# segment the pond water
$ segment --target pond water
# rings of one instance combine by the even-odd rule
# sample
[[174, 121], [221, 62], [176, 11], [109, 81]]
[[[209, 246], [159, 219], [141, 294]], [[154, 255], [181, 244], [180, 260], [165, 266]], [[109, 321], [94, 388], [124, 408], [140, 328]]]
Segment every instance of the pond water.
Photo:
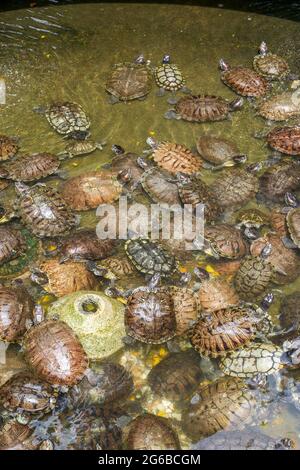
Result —
[[[58, 101], [79, 102], [91, 120], [91, 135], [94, 140], [107, 142], [104, 149], [63, 162], [61, 166], [68, 178], [99, 169], [114, 157], [110, 146], [117, 144], [140, 156], [146, 147], [146, 139], [150, 136], [160, 141], [176, 142], [193, 149], [200, 135], [212, 135], [226, 138], [236, 144], [240, 153], [248, 155], [248, 164], [265, 160], [272, 152], [263, 139], [254, 138], [255, 134], [269, 129], [266, 122], [257, 114], [254, 101], [246, 99], [243, 108], [232, 115], [232, 119], [211, 123], [192, 123], [181, 120], [166, 120], [163, 114], [171, 108], [167, 101], [168, 96], [158, 97], [155, 83], [146, 99], [111, 105], [105, 90], [105, 84], [114, 64], [132, 60], [141, 53], [154, 65], [160, 64], [163, 54], [169, 54], [185, 76], [187, 86], [196, 94], [219, 95], [231, 101], [238, 96], [220, 81], [219, 58], [225, 58], [230, 64], [251, 67], [260, 42], [266, 41], [272, 51], [284, 57], [288, 61], [292, 74], [300, 74], [299, 50], [300, 33], [298, 24], [291, 21], [265, 17], [256, 14], [187, 6], [125, 4], [81, 5], [38, 8], [2, 13], [0, 21], [1, 63], [0, 74], [5, 80], [7, 93], [5, 105], [1, 105], [0, 122], [1, 135], [18, 136], [21, 154], [41, 152], [59, 153], [65, 149], [66, 141], [51, 128], [43, 115], [35, 112], [34, 108]], [[69, 410], [68, 393], [62, 394], [60, 406], [45, 417], [28, 421], [33, 433], [22, 446], [38, 447], [41, 441], [50, 439], [56, 449], [71, 448], [96, 448], [121, 448], [125, 440], [132, 419], [145, 412], [167, 418], [178, 434], [182, 448], [189, 448], [192, 441], [181, 421], [191, 397], [178, 403], [167, 396], [162, 400], [150, 390], [146, 377], [150, 370], [170, 353], [166, 343], [150, 347], [141, 344], [125, 346], [109, 359], [122, 365], [133, 374], [134, 388], [130, 395], [114, 406], [90, 408], [86, 403], [79, 403]], [[300, 415], [292, 401], [277, 392], [275, 412], [255, 422], [263, 432], [272, 437], [289, 437], [300, 447]], [[0, 384], [16, 372], [26, 367], [22, 352], [17, 345], [10, 345], [7, 351], [7, 363], [0, 366]], [[42, 251], [34, 250], [27, 265], [22, 271], [22, 276], [36, 301], [49, 305], [53, 298], [45, 299], [45, 293], [29, 281], [27, 274], [43, 255]], [[283, 295], [299, 290], [299, 277], [294, 283], [286, 285], [270, 285], [269, 292], [274, 288], [275, 300], [270, 310], [274, 324], [278, 323], [279, 306]], [[195, 253], [188, 253], [180, 262], [182, 273], [197, 266], [209, 266], [218, 278], [218, 266], [210, 259]], [[15, 189], [13, 184], [0, 193], [1, 206], [10, 207], [15, 198]], [[80, 226], [94, 228], [97, 221], [94, 209], [81, 214]], [[122, 287], [143, 285], [146, 281], [143, 275], [135, 275], [120, 282]], [[211, 186], [221, 173], [203, 169], [201, 178]], [[290, 89], [291, 81], [273, 84], [272, 94]], [[214, 374], [204, 373], [199, 384], [208, 384], [219, 375], [217, 365]], [[62, 179], [52, 176], [42, 182], [60, 190]], [[253, 198], [246, 207], [260, 207], [267, 213], [271, 208]], [[12, 261], [10, 266], [1, 266], [2, 276], [17, 262]], [[93, 438], [91, 443], [87, 432], [93, 422]], [[297, 371], [284, 376], [297, 379]], [[228, 215], [231, 224], [235, 216], [234, 212]], [[188, 348], [188, 341], [182, 341], [182, 348]], [[220, 170], [225, 175], [233, 169]], [[120, 246], [120, 257], [126, 256]], [[11, 282], [3, 276], [4, 283]]]

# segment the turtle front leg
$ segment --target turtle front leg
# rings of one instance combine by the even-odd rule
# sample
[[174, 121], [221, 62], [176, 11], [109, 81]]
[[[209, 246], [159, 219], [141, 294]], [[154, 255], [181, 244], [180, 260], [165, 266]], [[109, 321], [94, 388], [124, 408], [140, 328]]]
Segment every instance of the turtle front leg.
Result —
[[165, 96], [165, 92], [166, 93], [164, 88], [158, 88], [160, 89], [156, 92], [156, 96], [158, 97], [162, 97]]

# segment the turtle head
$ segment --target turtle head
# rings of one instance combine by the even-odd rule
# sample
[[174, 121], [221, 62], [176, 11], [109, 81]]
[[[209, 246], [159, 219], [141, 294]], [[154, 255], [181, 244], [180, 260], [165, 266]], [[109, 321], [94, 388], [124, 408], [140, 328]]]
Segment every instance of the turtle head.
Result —
[[33, 268], [31, 271], [31, 275], [30, 277], [31, 281], [37, 284], [42, 286], [47, 285], [49, 281], [47, 276], [44, 272], [37, 268]]
[[111, 148], [112, 152], [116, 155], [123, 155], [125, 152], [124, 148], [122, 146], [115, 144], [113, 144]]
[[241, 109], [244, 103], [244, 101], [242, 97], [238, 98], [237, 98], [230, 102], [230, 110], [232, 111], [236, 111]]
[[165, 54], [163, 57], [162, 62], [164, 64], [169, 64], [171, 60], [170, 56], [169, 54]]
[[288, 207], [295, 208], [299, 206], [299, 202], [297, 196], [294, 194], [290, 192], [286, 192], [284, 198], [284, 200]]
[[265, 41], [262, 41], [259, 47], [259, 53], [261, 56], [265, 56], [267, 54], [268, 50], [268, 49], [267, 45]]
[[143, 54], [141, 54], [137, 56], [135, 60], [136, 65], [137, 64], [141, 64], [142, 65], [146, 63], [145, 58]]
[[272, 252], [272, 245], [271, 243], [267, 243], [262, 250], [260, 254], [261, 258], [263, 259], [267, 259], [270, 255]]
[[153, 149], [157, 148], [158, 144], [157, 140], [152, 137], [148, 137], [146, 140], [147, 145], [151, 147]]
[[269, 292], [269, 293], [265, 295], [261, 302], [261, 306], [264, 311], [267, 311], [273, 303], [274, 301], [274, 294], [271, 292]]
[[229, 64], [222, 58], [219, 61], [219, 66], [220, 70], [224, 71], [224, 72], [229, 70], [230, 68]]
[[120, 171], [119, 172], [117, 175], [117, 177], [118, 181], [124, 184], [125, 184], [129, 183], [132, 179], [132, 172], [130, 168], [128, 168]]
[[194, 274], [196, 275], [197, 279], [201, 282], [209, 279], [210, 276], [207, 270], [203, 268], [197, 267], [194, 270]]
[[288, 438], [283, 438], [275, 442], [275, 450], [288, 450], [293, 449], [296, 447], [294, 441]]
[[144, 169], [142, 170], [147, 170], [149, 167], [149, 165], [143, 157], [138, 157], [136, 161], [136, 162], [140, 168]]

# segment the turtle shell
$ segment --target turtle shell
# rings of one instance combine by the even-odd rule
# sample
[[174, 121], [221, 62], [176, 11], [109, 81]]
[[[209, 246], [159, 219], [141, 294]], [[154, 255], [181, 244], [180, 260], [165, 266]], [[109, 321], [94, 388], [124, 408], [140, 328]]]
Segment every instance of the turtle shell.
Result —
[[183, 145], [174, 143], [166, 142], [162, 142], [155, 148], [152, 156], [157, 165], [166, 170], [170, 172], [175, 174], [181, 172], [187, 174], [191, 174], [199, 172], [202, 166], [202, 160], [191, 152], [188, 148]]
[[116, 177], [118, 176], [120, 172], [129, 170], [130, 174], [130, 180], [128, 185], [131, 190], [136, 184], [140, 181], [144, 171], [138, 163], [137, 164], [138, 155], [134, 153], [128, 152], [120, 155], [117, 155], [112, 159], [111, 164], [111, 170], [112, 174]]
[[230, 112], [230, 104], [223, 98], [212, 95], [188, 95], [179, 99], [175, 106], [176, 113], [184, 120], [194, 122], [202, 122], [219, 121], [227, 119]]
[[222, 309], [239, 303], [239, 298], [233, 286], [228, 282], [222, 279], [218, 278], [213, 278], [211, 279], [202, 281], [201, 286], [198, 292], [198, 298], [201, 308], [205, 311], [212, 311]]
[[286, 219], [287, 224], [290, 235], [293, 241], [298, 248], [300, 248], [300, 207], [293, 209], [288, 212]]
[[56, 102], [48, 107], [45, 114], [47, 119], [50, 124], [58, 133], [62, 135], [66, 135], [83, 132], [84, 133], [89, 129], [90, 123], [89, 119], [86, 114], [81, 105], [75, 103], [67, 102]]
[[122, 187], [116, 180], [112, 178], [111, 174], [100, 171], [93, 171], [82, 175], [76, 176], [66, 181], [63, 185], [61, 192], [63, 198], [72, 209], [79, 211], [84, 211], [97, 208], [101, 204], [111, 203], [118, 199], [122, 191]]
[[36, 237], [53, 237], [65, 234], [73, 227], [77, 224], [76, 218], [72, 211], [68, 208], [58, 192], [54, 189], [38, 184], [31, 187], [24, 187], [18, 196], [16, 203], [17, 210], [24, 225], [28, 227]]
[[174, 256], [173, 256], [166, 250], [149, 240], [145, 239], [134, 239], [126, 241], [125, 245], [125, 250], [127, 255], [139, 272], [152, 275], [158, 273], [163, 277], [167, 277], [173, 274], [176, 269], [176, 261]]
[[260, 189], [260, 193], [264, 195], [267, 199], [275, 201], [284, 201], [285, 192], [293, 192], [300, 188], [300, 166], [298, 163], [285, 159], [267, 169], [259, 179]]
[[204, 317], [199, 319], [195, 325], [191, 334], [191, 342], [196, 351], [202, 355], [214, 357], [223, 356], [229, 352], [242, 347], [250, 341], [255, 336], [255, 324], [251, 319], [251, 312], [245, 307], [239, 307], [237, 306], [224, 308], [205, 315]]
[[49, 412], [54, 408], [56, 400], [55, 393], [50, 385], [33, 376], [30, 372], [21, 372], [16, 374], [3, 385], [0, 387], [0, 401], [3, 407], [11, 412], [18, 411], [24, 412], [32, 414], [39, 413], [45, 413]]
[[287, 236], [286, 218], [286, 214], [282, 213], [281, 209], [274, 209], [271, 211], [270, 218], [270, 222], [271, 228], [275, 231], [278, 236], [282, 236], [283, 237]]
[[89, 154], [93, 152], [97, 149], [97, 143], [91, 140], [74, 140], [66, 145], [65, 150], [66, 154], [67, 152], [70, 158], [74, 157]]
[[285, 154], [292, 155], [300, 155], [300, 127], [294, 126], [287, 126], [285, 127], [278, 127], [270, 131], [267, 136], [267, 141], [270, 147], [276, 150]]
[[174, 337], [176, 333], [176, 318], [171, 293], [166, 289], [161, 288], [149, 291], [144, 289], [136, 289], [129, 298], [125, 310], [125, 327], [128, 335], [142, 342], [157, 344], [163, 343]]
[[0, 337], [2, 341], [13, 342], [20, 339], [31, 325], [33, 318], [34, 303], [31, 297], [23, 286], [21, 285], [14, 287], [0, 287]]
[[247, 241], [243, 237], [241, 231], [234, 227], [227, 224], [215, 224], [217, 225], [206, 226], [204, 234], [205, 239], [209, 242], [210, 246], [214, 253], [216, 253], [217, 257], [232, 259], [236, 259], [243, 258], [248, 252], [248, 245]]
[[289, 295], [284, 297], [281, 303], [280, 308], [280, 316], [279, 316], [281, 327], [289, 329], [300, 321], [300, 292], [294, 292]]
[[280, 80], [284, 79], [288, 75], [290, 71], [289, 66], [285, 59], [275, 54], [271, 53], [264, 54], [259, 54], [254, 57], [253, 64], [254, 69], [260, 74], [268, 79], [273, 80]]
[[182, 287], [170, 286], [170, 292], [172, 296], [173, 306], [175, 314], [176, 320], [176, 336], [181, 336], [186, 334], [190, 329], [192, 325], [196, 320], [198, 316], [198, 305], [197, 298], [193, 291], [187, 288]]
[[254, 197], [258, 190], [258, 180], [256, 176], [245, 170], [236, 168], [229, 171], [224, 171], [220, 176], [216, 178], [211, 187], [213, 194], [217, 198], [219, 205], [223, 208], [240, 207], [244, 205]]
[[203, 376], [200, 366], [199, 356], [194, 351], [190, 350], [185, 352], [173, 353], [165, 358], [150, 371], [147, 378], [149, 384], [156, 395], [164, 397], [173, 401], [179, 401], [188, 399], [199, 384]]
[[19, 149], [16, 139], [4, 135], [0, 135], [0, 161], [5, 161], [15, 156], [17, 153]]
[[260, 210], [255, 208], [248, 208], [250, 209], [245, 209], [239, 212], [236, 218], [236, 222], [246, 227], [254, 227], [259, 228], [264, 225], [268, 225], [269, 223], [269, 216]]
[[258, 256], [247, 256], [242, 262], [240, 267], [235, 277], [235, 286], [237, 291], [241, 298], [246, 300], [255, 299], [265, 292], [267, 287], [273, 278], [274, 268], [270, 262]]
[[106, 84], [106, 91], [117, 98], [122, 101], [127, 101], [145, 97], [151, 90], [151, 79], [152, 77], [150, 68], [146, 65], [126, 62], [114, 65], [111, 75]]
[[38, 270], [47, 276], [48, 283], [42, 286], [45, 290], [53, 294], [57, 297], [61, 297], [68, 294], [82, 290], [93, 290], [97, 288], [98, 284], [97, 278], [87, 268], [84, 263], [69, 261], [65, 263], [60, 263], [60, 261], [56, 259], [50, 259], [42, 262], [38, 265]]
[[136, 270], [132, 263], [126, 258], [125, 258], [118, 256], [110, 256], [102, 261], [101, 263], [101, 267], [103, 267], [109, 270], [112, 274], [114, 276], [117, 278], [123, 278], [133, 274], [136, 273]]
[[166, 63], [168, 64], [162, 64], [156, 68], [154, 74], [155, 80], [158, 86], [168, 91], [177, 91], [183, 87], [185, 80], [180, 70], [176, 64], [172, 64]]
[[221, 80], [238, 94], [244, 96], [257, 97], [264, 96], [268, 92], [269, 88], [268, 81], [252, 69], [243, 67], [234, 67], [221, 73]]
[[203, 135], [198, 138], [196, 143], [198, 152], [202, 158], [210, 163], [217, 165], [222, 164], [234, 156], [238, 155], [240, 153], [236, 145], [229, 140], [209, 135]]
[[61, 385], [72, 386], [81, 380], [88, 366], [88, 359], [79, 341], [70, 327], [64, 322], [52, 320], [47, 320], [30, 329], [24, 339], [24, 347], [27, 360], [40, 378], [54, 385]]
[[200, 387], [198, 391], [199, 400], [192, 402], [183, 416], [183, 428], [185, 433], [194, 441], [211, 435], [221, 430], [230, 428], [241, 429], [252, 423], [259, 403], [256, 403], [254, 392], [249, 390], [246, 384], [238, 378], [227, 377], [218, 379], [218, 380], [208, 385]]
[[258, 114], [264, 118], [268, 120], [275, 121], [286, 121], [286, 120], [300, 115], [300, 111], [299, 106], [294, 98], [294, 94], [290, 92], [285, 92], [279, 95], [276, 95], [263, 102], [258, 109]]
[[10, 418], [4, 422], [0, 427], [0, 450], [24, 450], [24, 445], [26, 441], [31, 435], [33, 431], [29, 426], [19, 423], [15, 418]]
[[111, 255], [114, 249], [116, 244], [115, 240], [109, 239], [99, 239], [96, 234], [95, 230], [80, 230], [80, 231], [71, 235], [67, 238], [63, 240], [60, 249], [60, 253], [63, 259], [74, 260], [84, 259], [95, 260], [99, 260]]
[[60, 165], [60, 161], [56, 155], [48, 153], [39, 153], [31, 155], [24, 155], [13, 160], [2, 166], [0, 170], [0, 176], [15, 181], [32, 182], [53, 174], [57, 171]]
[[141, 181], [142, 186], [144, 190], [154, 202], [161, 203], [166, 203], [170, 205], [175, 205], [173, 204], [181, 205], [181, 200], [179, 196], [177, 184], [169, 181], [170, 175], [166, 172], [157, 168], [151, 168], [143, 174]]
[[24, 238], [19, 230], [10, 227], [0, 226], [0, 265], [1, 265], [23, 254], [26, 249], [26, 243]]
[[279, 370], [282, 366], [281, 359], [282, 353], [282, 349], [270, 343], [260, 343], [256, 344], [254, 343], [242, 349], [231, 353], [228, 356], [221, 359], [220, 366], [224, 374], [235, 377], [244, 378], [250, 378], [258, 374], [263, 374], [267, 375], [272, 374]]
[[126, 444], [126, 448], [129, 450], [146, 450], [150, 451], [159, 450], [180, 450], [180, 445], [178, 436], [169, 423], [169, 421], [165, 418], [150, 414], [143, 414], [134, 419], [130, 424]]

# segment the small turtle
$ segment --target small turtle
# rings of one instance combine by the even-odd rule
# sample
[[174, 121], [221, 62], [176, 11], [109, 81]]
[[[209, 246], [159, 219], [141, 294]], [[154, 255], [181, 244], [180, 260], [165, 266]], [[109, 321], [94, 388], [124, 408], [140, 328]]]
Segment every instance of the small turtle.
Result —
[[71, 328], [65, 323], [61, 321], [49, 320], [45, 320], [40, 323], [29, 330], [24, 339], [24, 346], [26, 358], [29, 364], [35, 371], [38, 377], [53, 385], [61, 385], [72, 386], [79, 382], [83, 377], [88, 367], [88, 360], [84, 349]]
[[21, 424], [15, 417], [11, 417], [3, 421], [0, 426], [0, 450], [26, 450], [26, 443], [29, 438], [33, 432], [33, 429], [26, 424]]
[[168, 119], [181, 119], [192, 122], [208, 122], [221, 121], [226, 119], [230, 119], [230, 113], [240, 109], [243, 104], [242, 98], [234, 100], [230, 102], [221, 97], [213, 95], [189, 95], [179, 99], [175, 105], [175, 109], [170, 110], [164, 115]]
[[45, 114], [47, 120], [56, 132], [66, 137], [69, 137], [74, 139], [83, 140], [87, 137], [89, 133], [88, 131], [90, 127], [90, 121], [81, 105], [67, 101], [65, 102], [56, 102], [46, 107], [40, 107], [33, 109], [37, 112]]
[[220, 176], [216, 178], [211, 186], [211, 189], [221, 208], [225, 209], [235, 207], [240, 207], [246, 204], [254, 197], [258, 190], [259, 184], [256, 175], [245, 169], [236, 168], [236, 169], [226, 170]]
[[94, 152], [96, 150], [103, 150], [104, 143], [95, 142], [95, 141], [87, 139], [88, 140], [74, 140], [70, 142], [66, 145], [65, 150], [57, 154], [62, 160], [65, 157], [71, 159], [78, 156], [87, 155]]
[[267, 134], [267, 142], [271, 148], [282, 153], [290, 155], [300, 155], [300, 126], [295, 125], [295, 126], [276, 127]]
[[30, 327], [32, 325], [34, 313], [34, 303], [32, 298], [22, 284], [16, 284], [11, 287], [0, 287], [0, 337], [1, 341], [10, 342], [18, 341], [26, 332]]
[[179, 172], [191, 175], [191, 174], [199, 172], [202, 166], [202, 160], [191, 152], [188, 148], [181, 144], [166, 142], [159, 142], [149, 136], [147, 143], [153, 151], [152, 157], [156, 164], [165, 170], [175, 174]]
[[85, 290], [93, 290], [97, 288], [98, 282], [94, 274], [88, 270], [84, 263], [70, 261], [63, 263], [56, 259], [50, 259], [40, 262], [38, 266], [32, 268], [31, 280], [36, 283], [42, 286], [44, 290], [53, 294], [57, 297], [61, 297], [76, 291]]
[[125, 250], [127, 255], [138, 271], [148, 275], [160, 274], [161, 277], [166, 277], [171, 276], [177, 269], [175, 257], [171, 255], [168, 251], [162, 248], [157, 244], [147, 239], [130, 239], [125, 244]]
[[202, 269], [196, 268], [195, 271], [196, 276], [200, 279], [201, 282], [199, 291], [198, 292], [198, 299], [200, 306], [202, 310], [211, 312], [217, 310], [230, 306], [235, 305], [239, 303], [239, 298], [237, 293], [232, 285], [227, 281], [223, 279], [219, 278], [210, 278], [208, 272]]
[[240, 230], [228, 224], [217, 224], [213, 225], [209, 225], [205, 227], [204, 235], [207, 247], [205, 250], [206, 253], [217, 258], [238, 259], [243, 258], [248, 252], [248, 244]]
[[288, 213], [286, 217], [286, 221], [289, 232], [290, 235], [293, 242], [296, 246], [296, 247], [300, 248], [300, 207], [296, 207], [298, 208], [291, 209]]
[[159, 88], [158, 96], [163, 96], [166, 91], [175, 92], [180, 90], [185, 93], [190, 93], [190, 91], [185, 85], [185, 80], [178, 66], [175, 64], [170, 63], [171, 61], [170, 55], [164, 55], [162, 62], [159, 66], [154, 69], [154, 75], [156, 83]]
[[246, 161], [246, 155], [241, 155], [236, 145], [230, 141], [226, 139], [217, 137], [212, 135], [201, 135], [197, 140], [197, 150], [201, 157], [208, 162], [213, 165], [212, 168], [215, 169], [221, 168], [228, 166], [233, 166], [239, 162], [241, 163]]
[[122, 191], [122, 185], [115, 180], [110, 173], [102, 171], [93, 171], [73, 177], [67, 180], [63, 185], [61, 192], [62, 197], [73, 210], [80, 211], [84, 211], [97, 208], [100, 204], [111, 203], [119, 198]]
[[258, 108], [258, 114], [269, 121], [285, 121], [291, 118], [296, 117], [300, 115], [300, 109], [299, 105], [295, 99], [294, 93], [290, 92], [285, 92], [278, 95], [276, 95], [263, 102]]
[[30, 414], [43, 414], [51, 412], [55, 405], [57, 397], [51, 386], [37, 378], [27, 371], [23, 371], [16, 374], [3, 385], [0, 388], [0, 404], [6, 409], [12, 412], [24, 412]]
[[16, 182], [15, 187], [18, 195], [16, 203], [16, 213], [21, 219], [24, 225], [28, 227], [34, 235], [41, 238], [57, 236], [65, 234], [69, 231], [77, 224], [77, 220], [73, 212], [67, 206], [59, 194], [55, 189], [49, 188], [39, 183], [30, 187], [20, 182]]
[[[139, 183], [144, 171], [142, 167], [138, 162], [140, 157], [136, 154], [131, 152], [125, 152], [124, 148], [118, 145], [114, 144], [112, 147], [112, 151], [114, 152], [115, 156], [109, 165], [112, 173], [115, 177], [119, 177], [123, 183], [127, 183], [130, 190], [134, 190]], [[123, 174], [127, 177], [128, 181], [124, 180]]]
[[129, 296], [125, 310], [125, 319], [124, 317], [126, 331], [129, 336], [144, 343], [153, 344], [160, 344], [168, 341], [174, 337], [176, 333], [176, 317], [171, 293], [165, 288], [138, 288]]
[[136, 99], [142, 99], [151, 92], [151, 82], [152, 74], [149, 66], [142, 55], [139, 55], [133, 63], [127, 62], [115, 64], [106, 84], [106, 90], [110, 95], [110, 102], [113, 104], [121, 101], [125, 102]]
[[110, 256], [101, 261], [100, 266], [107, 270], [109, 277], [115, 279], [125, 278], [137, 272], [134, 266], [127, 257], [125, 258], [117, 255], [115, 256]]
[[269, 85], [268, 81], [259, 74], [253, 70], [249, 68], [239, 66], [231, 68], [222, 58], [219, 63], [219, 66], [222, 72], [221, 75], [221, 80], [229, 87], [234, 90], [237, 94], [248, 97], [259, 97], [263, 96], [267, 93], [269, 89]]
[[0, 178], [9, 179], [13, 181], [31, 182], [36, 181], [51, 175], [56, 174], [60, 176], [59, 168], [60, 162], [57, 156], [53, 154], [43, 152], [45, 153], [38, 153], [30, 155], [24, 155], [16, 158], [1, 166], [0, 171]]
[[191, 447], [192, 450], [201, 450], [220, 451], [224, 450], [228, 451], [257, 450], [289, 450], [294, 447], [294, 443], [288, 438], [284, 438], [276, 439], [263, 433], [258, 429], [250, 429], [245, 430], [233, 431], [220, 431], [208, 438], [202, 439]]
[[254, 69], [261, 75], [266, 78], [270, 80], [282, 80], [286, 78], [290, 72], [289, 66], [287, 62], [284, 58], [277, 55], [269, 52], [266, 42], [263, 41], [260, 45], [259, 49], [259, 53], [254, 57], [253, 64]]
[[18, 143], [18, 139], [14, 137], [9, 137], [4, 135], [0, 135], [0, 161], [5, 161], [10, 159], [16, 155], [19, 149]]
[[172, 298], [173, 306], [175, 312], [176, 322], [176, 336], [183, 336], [187, 334], [190, 330], [195, 321], [197, 320], [199, 307], [198, 304], [197, 297], [193, 291], [189, 288], [174, 286], [169, 287]]
[[180, 450], [180, 445], [178, 437], [166, 418], [164, 418], [150, 414], [143, 414], [134, 419], [130, 424], [127, 438], [125, 446], [129, 450], [146, 450], [150, 451], [159, 450]]
[[283, 328], [288, 329], [292, 328], [292, 327], [296, 326], [296, 330], [298, 330], [298, 324], [300, 327], [300, 292], [294, 292], [284, 297], [281, 302], [279, 312], [280, 310], [280, 317], [279, 315], [280, 324]]
[[255, 343], [242, 349], [233, 352], [220, 360], [220, 367], [224, 374], [234, 377], [245, 378], [250, 378], [259, 374], [268, 375], [273, 374], [278, 371], [283, 367], [282, 358], [283, 352], [281, 348], [270, 343]]
[[0, 226], [0, 265], [1, 265], [24, 254], [26, 248], [26, 244], [25, 240], [20, 231], [11, 227], [6, 227]]
[[170, 180], [170, 174], [160, 169], [154, 167], [147, 170], [144, 173], [141, 180], [141, 184], [143, 189], [154, 202], [159, 203], [166, 203], [170, 205], [177, 205], [181, 206], [181, 200], [179, 196], [178, 187], [175, 180], [173, 181]]
[[173, 401], [184, 401], [190, 397], [199, 384], [203, 376], [200, 366], [199, 356], [192, 350], [189, 350], [184, 352], [172, 353], [165, 358], [151, 370], [147, 377], [148, 383], [156, 395], [161, 396]]
[[283, 202], [286, 192], [292, 192], [300, 188], [300, 166], [298, 162], [291, 161], [291, 159], [287, 157], [282, 159], [277, 163], [266, 169], [259, 179], [260, 189], [260, 193], [269, 200]]
[[241, 211], [237, 214], [236, 221], [238, 227], [252, 228], [253, 227], [258, 229], [269, 224], [269, 218], [267, 214], [256, 208], [248, 208], [250, 209], [245, 209]]

